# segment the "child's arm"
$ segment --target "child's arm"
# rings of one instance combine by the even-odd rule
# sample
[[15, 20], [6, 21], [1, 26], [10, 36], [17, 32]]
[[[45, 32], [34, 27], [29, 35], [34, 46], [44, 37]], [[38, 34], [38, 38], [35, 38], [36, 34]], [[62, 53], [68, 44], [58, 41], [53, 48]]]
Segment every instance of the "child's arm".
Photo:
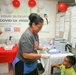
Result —
[[62, 64], [52, 64], [51, 67], [55, 67], [60, 68], [60, 65]]
[[51, 74], [53, 74], [53, 71], [55, 67], [59, 68], [60, 70], [60, 65], [62, 64], [52, 64], [51, 67]]

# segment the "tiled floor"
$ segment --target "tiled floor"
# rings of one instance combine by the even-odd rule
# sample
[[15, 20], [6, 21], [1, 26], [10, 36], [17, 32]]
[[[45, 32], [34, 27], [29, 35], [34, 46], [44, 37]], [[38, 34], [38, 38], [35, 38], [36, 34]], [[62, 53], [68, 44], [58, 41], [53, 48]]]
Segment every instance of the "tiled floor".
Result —
[[[0, 72], [0, 75], [14, 75], [14, 70], [11, 64], [2, 63], [0, 64], [0, 68], [2, 72]], [[7, 71], [5, 71], [6, 69]], [[8, 68], [7, 67], [8, 67]], [[2, 68], [2, 69], [1, 68]], [[8, 70], [7, 70], [8, 69]]]
[[3, 73], [5, 74], [0, 74], [1, 75], [14, 75], [11, 73]]
[[[0, 72], [0, 75], [14, 75], [14, 70], [11, 64], [8, 64], [8, 67], [9, 67], [9, 72], [8, 73], [2, 73]], [[3, 71], [5, 70], [8, 69], [6, 68], [7, 66], [6, 66], [7, 64], [5, 64], [4, 63], [0, 65], [0, 69]], [[2, 70], [1, 67], [3, 68]], [[41, 75], [40, 73], [39, 75]], [[1, 66], [1, 65], [3, 65]], [[5, 68], [6, 68], [6, 69]]]

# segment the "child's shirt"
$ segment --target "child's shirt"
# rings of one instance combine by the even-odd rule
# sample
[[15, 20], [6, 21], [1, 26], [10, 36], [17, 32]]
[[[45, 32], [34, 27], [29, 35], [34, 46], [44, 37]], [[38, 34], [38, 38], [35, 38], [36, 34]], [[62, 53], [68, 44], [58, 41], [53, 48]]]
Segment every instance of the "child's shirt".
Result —
[[64, 65], [61, 65], [60, 67], [61, 71], [61, 75], [76, 75], [76, 73], [73, 67], [66, 69]]

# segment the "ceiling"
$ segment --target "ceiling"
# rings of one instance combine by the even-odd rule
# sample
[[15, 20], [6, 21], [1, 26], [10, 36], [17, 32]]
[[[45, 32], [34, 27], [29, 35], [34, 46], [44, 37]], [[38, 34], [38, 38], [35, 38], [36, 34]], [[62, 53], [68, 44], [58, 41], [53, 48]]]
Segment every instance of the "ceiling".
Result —
[[75, 6], [76, 5], [75, 0], [58, 0], [58, 3], [63, 2], [64, 2], [69, 6]]

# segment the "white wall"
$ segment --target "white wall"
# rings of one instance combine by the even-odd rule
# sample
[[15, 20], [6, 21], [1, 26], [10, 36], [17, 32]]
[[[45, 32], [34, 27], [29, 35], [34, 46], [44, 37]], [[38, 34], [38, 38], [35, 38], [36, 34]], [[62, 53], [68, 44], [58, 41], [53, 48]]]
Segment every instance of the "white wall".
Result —
[[[41, 32], [40, 31], [39, 36], [41, 40], [46, 38], [50, 38], [50, 39], [54, 37], [55, 37], [55, 22], [57, 10], [57, 3], [59, 2], [55, 1], [45, 0], [42, 2], [45, 3], [45, 8], [49, 3], [50, 7], [48, 8], [52, 9], [50, 11], [50, 16], [49, 14], [51, 23], [49, 26], [50, 30], [50, 32], [46, 33]], [[14, 36], [16, 39], [19, 39], [21, 35], [23, 32], [19, 33], [21, 32], [15, 32], [17, 33], [11, 32], [2, 32], [4, 33], [0, 35], [1, 42], [3, 38], [4, 39], [5, 39], [10, 35]], [[28, 0], [20, 0], [21, 5], [22, 3], [25, 4], [26, 4]]]
[[[47, 3], [46, 4], [50, 3], [50, 7], [49, 7], [51, 10], [50, 14], [51, 18], [50, 17], [51, 22], [50, 26], [49, 29], [50, 27], [50, 32], [48, 33], [39, 33], [40, 40], [46, 41], [48, 40], [49, 42], [49, 38], [50, 39], [55, 37], [55, 26], [56, 20], [57, 8], [57, 1], [50, 1]], [[47, 39], [45, 39], [45, 38], [46, 38]], [[44, 39], [44, 40], [43, 40], [43, 39]]]

